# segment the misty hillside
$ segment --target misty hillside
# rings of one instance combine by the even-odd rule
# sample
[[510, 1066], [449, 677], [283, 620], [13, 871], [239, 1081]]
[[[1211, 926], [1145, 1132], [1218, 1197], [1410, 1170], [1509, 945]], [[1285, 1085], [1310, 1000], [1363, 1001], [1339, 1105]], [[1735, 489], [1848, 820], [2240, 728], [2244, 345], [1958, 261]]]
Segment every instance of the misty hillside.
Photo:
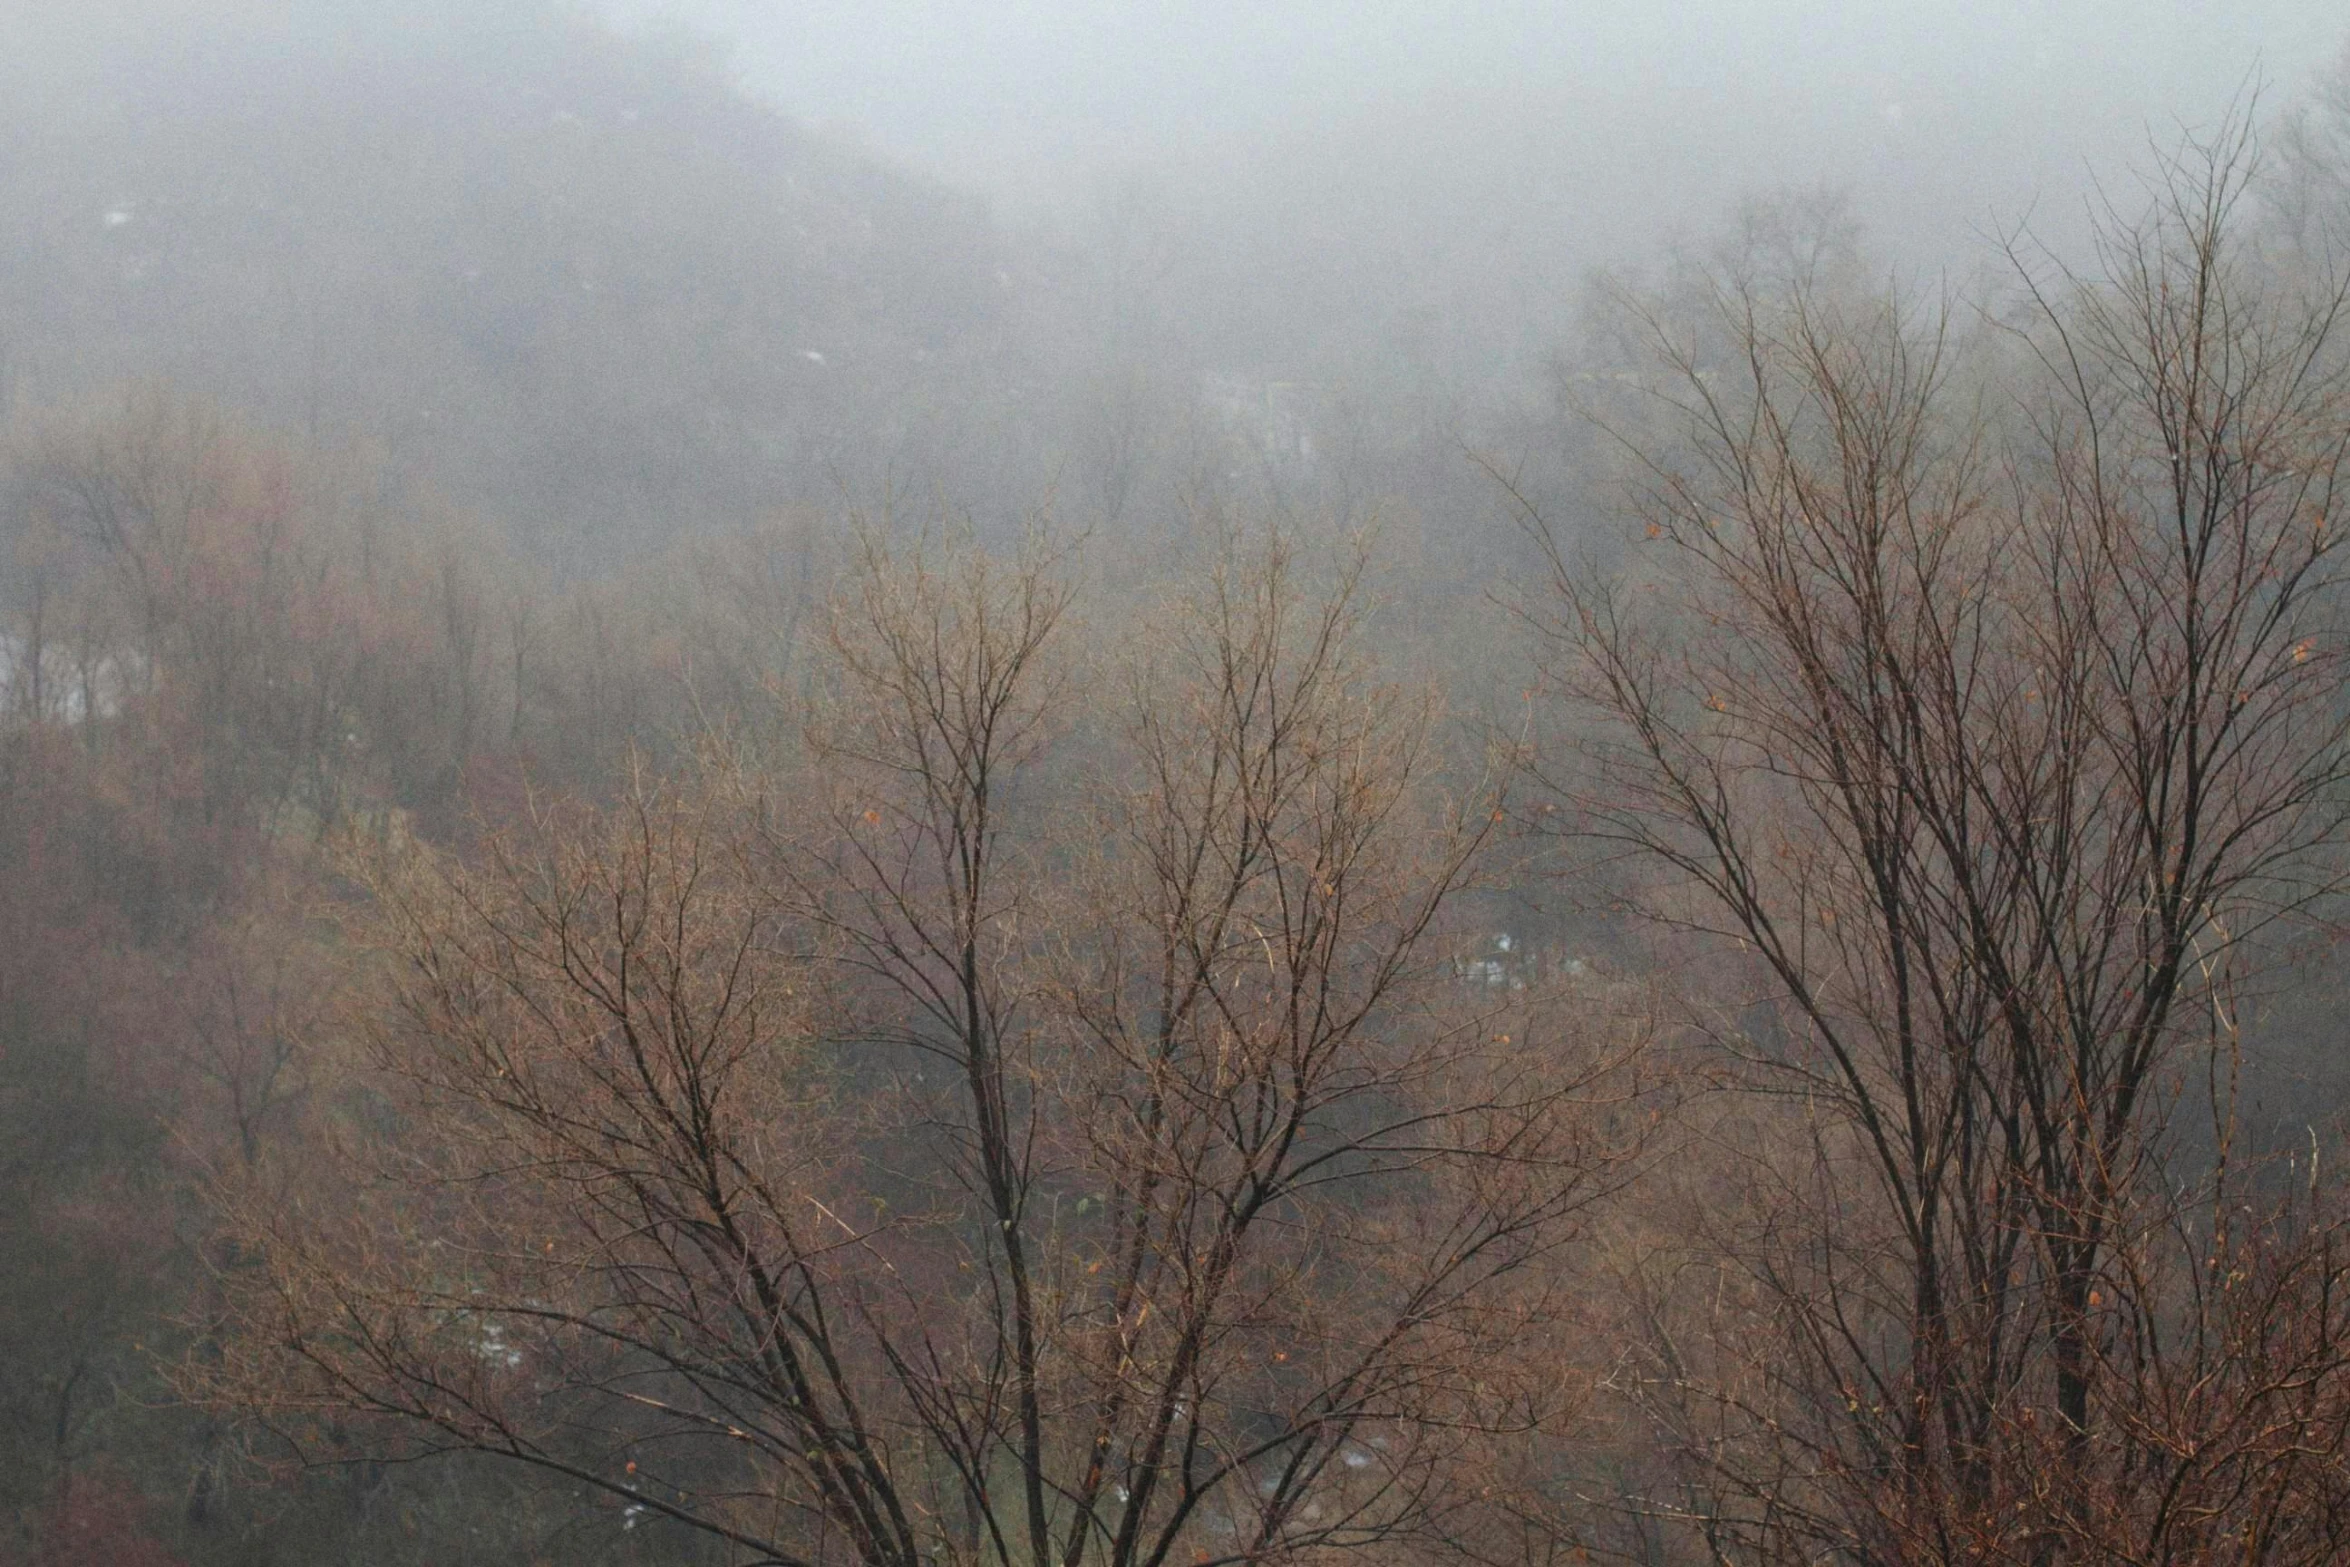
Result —
[[681, 42], [624, 38], [551, 10], [480, 20], [453, 6], [420, 25], [221, 28], [192, 56], [170, 35], [73, 80], [0, 96], [0, 360], [10, 396], [45, 404], [139, 377], [197, 386], [310, 441], [378, 445], [399, 468], [506, 519], [526, 538], [606, 547], [617, 529], [703, 524], [833, 495], [883, 469], [919, 485], [954, 413], [925, 392], [992, 355], [1010, 282], [983, 213], [943, 189], [820, 139], [739, 95], [707, 57]]
[[[448, 5], [372, 20], [311, 6], [130, 26], [81, 41], [65, 23], [0, 98], [0, 390], [19, 410], [55, 407], [143, 380], [192, 391], [315, 448], [358, 447], [566, 572], [786, 509], [947, 505], [999, 529], [1044, 504], [1139, 537], [1169, 539], [1186, 513], [1248, 503], [1418, 529], [1445, 509], [1491, 504], [1462, 448], [1471, 436], [1514, 442], [1549, 416], [1544, 380], [1574, 273], [1556, 254], [1546, 275], [1508, 242], [1548, 227], [1507, 188], [1458, 192], [1424, 211], [1467, 127], [1429, 139], [1437, 163], [1394, 171], [1349, 167], [1339, 148], [1285, 149], [1226, 190], [1139, 174], [1109, 179], [1061, 214], [1005, 227], [976, 199], [803, 126], [742, 90], [714, 50], [681, 33], [618, 32], [555, 7]], [[1455, 575], [1487, 557], [1455, 537], [1427, 564]]]
[[2112, 0], [1868, 11], [1840, 0], [1716, 0], [1682, 9], [1360, 0], [922, 0], [0, 0], [0, 1567], [2338, 1567], [2350, 1540], [2350, 59], [2321, 0]]

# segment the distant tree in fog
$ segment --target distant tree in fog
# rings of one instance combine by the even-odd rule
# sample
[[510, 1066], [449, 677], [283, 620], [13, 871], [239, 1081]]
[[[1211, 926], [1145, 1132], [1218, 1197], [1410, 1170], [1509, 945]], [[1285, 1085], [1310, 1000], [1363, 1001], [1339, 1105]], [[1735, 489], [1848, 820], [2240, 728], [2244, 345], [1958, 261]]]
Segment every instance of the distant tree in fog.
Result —
[[2340, 881], [2350, 780], [2341, 512], [2350, 435], [2340, 284], [2315, 296], [2262, 270], [2247, 241], [2250, 133], [2240, 120], [2168, 164], [2143, 221], [2107, 224], [2098, 278], [2032, 278], [2029, 325], [1978, 342], [1933, 307], [1826, 287], [1802, 269], [1777, 288], [1735, 275], [1718, 285], [1709, 335], [1652, 315], [1660, 418], [1637, 433], [1650, 566], [1619, 590], [1588, 578], [1553, 536], [1556, 674], [1600, 726], [1556, 784], [1581, 833], [1650, 870], [1652, 910], [1730, 965], [1719, 1067], [1758, 1096], [1723, 1155], [1721, 1207], [1699, 1237], [1662, 1242], [1693, 1271], [1641, 1270], [1661, 1292], [1643, 1397], [1682, 1460], [1679, 1495], [1645, 1503], [1738, 1558], [1765, 1561], [2338, 1560], [2350, 1527], [2350, 1266], [2337, 1187], [2278, 1190], [2233, 1130], [2246, 979], [2272, 926], [2305, 914]]
[[1567, 1390], [1531, 1359], [1565, 1247], [1639, 1135], [1600, 1104], [1623, 1063], [1607, 1034], [1498, 1018], [1442, 961], [1445, 919], [1492, 824], [1488, 795], [1435, 796], [1426, 714], [1360, 666], [1351, 572], [1314, 597], [1280, 547], [1229, 557], [1183, 615], [1156, 625], [1118, 696], [1119, 751], [1088, 793], [1039, 820], [1041, 750], [1073, 717], [1057, 639], [1069, 595], [1045, 563], [867, 557], [834, 624], [831, 689], [812, 737], [825, 774], [741, 780], [750, 797], [643, 786], [607, 812], [555, 809], [466, 862], [411, 844], [370, 862], [375, 979], [351, 998], [378, 1130], [264, 1179], [238, 1206], [240, 1243], [264, 1265], [236, 1277], [237, 1327], [225, 1370], [199, 1380], [315, 1442], [496, 1453], [590, 1486], [629, 1522], [669, 1519], [773, 1562], [1216, 1563], [1469, 1546], [1490, 1494], [1485, 1441], [1538, 1427]]

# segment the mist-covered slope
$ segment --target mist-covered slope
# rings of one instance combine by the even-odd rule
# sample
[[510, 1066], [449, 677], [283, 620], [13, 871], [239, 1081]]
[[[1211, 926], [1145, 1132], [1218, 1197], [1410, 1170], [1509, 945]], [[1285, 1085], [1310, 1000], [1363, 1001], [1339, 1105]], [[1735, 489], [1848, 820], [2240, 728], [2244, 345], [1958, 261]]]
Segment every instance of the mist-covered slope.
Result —
[[77, 42], [55, 17], [0, 84], [0, 382], [20, 405], [45, 405], [142, 377], [198, 388], [308, 440], [377, 444], [401, 469], [508, 520], [525, 539], [595, 555], [626, 547], [631, 537], [831, 495], [884, 474], [918, 484], [945, 445], [938, 387], [997, 332], [1008, 281], [978, 205], [818, 137], [735, 92], [712, 57], [681, 40], [624, 36], [549, 9], [444, 5], [387, 16], [155, 16]]

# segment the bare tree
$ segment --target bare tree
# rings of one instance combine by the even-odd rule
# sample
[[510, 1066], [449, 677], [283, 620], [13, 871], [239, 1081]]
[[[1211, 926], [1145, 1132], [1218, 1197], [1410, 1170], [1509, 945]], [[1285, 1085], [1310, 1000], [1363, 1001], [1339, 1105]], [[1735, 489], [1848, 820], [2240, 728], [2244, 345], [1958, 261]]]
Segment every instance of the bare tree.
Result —
[[2321, 262], [2338, 253], [2350, 233], [2350, 44], [2346, 44], [2331, 65], [2320, 75], [2308, 100], [2287, 111], [2278, 128], [2278, 158], [2266, 191], [2269, 214], [2284, 239], [2306, 257]]
[[1480, 1435], [1533, 1424], [1556, 1398], [1517, 1356], [1543, 1328], [1577, 1218], [1621, 1171], [1623, 1149], [1588, 1108], [1616, 1063], [1570, 1031], [1502, 1024], [1454, 977], [1442, 925], [1497, 815], [1486, 787], [1441, 788], [1426, 704], [1370, 680], [1354, 638], [1357, 566], [1314, 598], [1282, 548], [1230, 558], [1194, 604], [1144, 635], [1119, 730], [1086, 753], [1087, 800], [1048, 785], [1064, 727], [1063, 589], [1047, 555], [893, 559], [873, 544], [833, 626], [833, 700], [812, 725], [813, 771], [685, 795], [648, 786], [605, 815], [553, 810], [470, 865], [409, 846], [373, 863], [364, 931], [383, 962], [350, 1016], [380, 1098], [340, 1130], [360, 1156], [259, 1184], [236, 1205], [259, 1270], [236, 1288], [241, 1331], [208, 1390], [291, 1418], [373, 1416], [420, 1447], [506, 1453], [775, 1562], [1224, 1563], [1463, 1538]]
[[[2256, 1406], [2267, 1458], [2294, 1451], [2338, 1470], [2341, 1324], [2325, 1222], [2279, 1276], [2318, 1281], [2292, 1295], [2302, 1405], [2277, 1399], [2228, 1279], [2245, 1238], [2225, 1217], [2251, 1198], [2228, 1110], [2238, 988], [2262, 933], [2335, 885], [2346, 777], [2338, 491], [2350, 423], [2337, 330], [2342, 296], [2269, 291], [2235, 241], [2251, 150], [2241, 122], [2169, 162], [2144, 222], [2107, 221], [2100, 279], [2026, 280], [2029, 324], [1969, 345], [1944, 313], [1808, 286], [1723, 288], [1718, 359], [1656, 334], [1679, 443], [1640, 449], [1642, 511], [1666, 562], [1628, 594], [1583, 581], [1549, 533], [1562, 676], [1599, 725], [1576, 773], [1557, 777], [1583, 832], [1646, 866], [1654, 909], [1671, 925], [1732, 946], [1761, 1006], [1719, 1032], [1758, 1102], [1738, 1117], [1703, 1309], [1657, 1333], [1650, 1403], [1691, 1465], [1677, 1511], [1721, 1560], [2199, 1560], [2192, 1539], [2248, 1559], [2334, 1560], [2341, 1538], [2272, 1527], [2327, 1508], [2229, 1480], [2218, 1435]], [[2212, 1403], [2191, 1417], [2156, 1393], [2195, 1384]], [[2209, 1135], [2187, 1138], [2181, 1107], [2209, 1111]]]

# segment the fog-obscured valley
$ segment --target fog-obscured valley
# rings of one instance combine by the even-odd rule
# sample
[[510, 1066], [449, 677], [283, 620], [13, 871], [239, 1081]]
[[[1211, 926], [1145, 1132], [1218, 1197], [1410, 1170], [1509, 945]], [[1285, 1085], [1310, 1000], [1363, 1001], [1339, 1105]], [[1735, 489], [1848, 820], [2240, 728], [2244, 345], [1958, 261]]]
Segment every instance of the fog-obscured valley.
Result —
[[815, 1567], [1225, 1567], [1246, 1563], [2328, 1562], [2350, 1547], [2350, 1072], [2338, 1025], [2350, 772], [2340, 481], [2350, 478], [2350, 34], [2325, 5], [1694, 6], [1606, 18], [1538, 4], [1054, 5], [0, 0], [0, 1564], [777, 1563]]

